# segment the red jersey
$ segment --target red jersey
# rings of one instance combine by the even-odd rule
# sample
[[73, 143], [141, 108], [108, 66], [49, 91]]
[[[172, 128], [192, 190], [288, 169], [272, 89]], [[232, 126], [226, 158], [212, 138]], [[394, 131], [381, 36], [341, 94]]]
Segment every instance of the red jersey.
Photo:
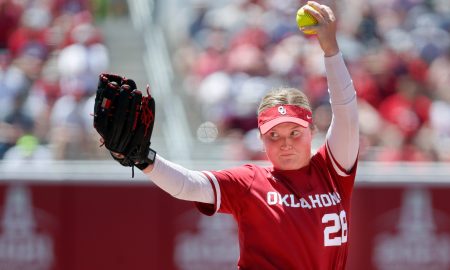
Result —
[[283, 171], [260, 167], [255, 165], [245, 165], [240, 167], [219, 171], [203, 172], [209, 179], [213, 187], [215, 195], [215, 204], [196, 203], [202, 213], [210, 215], [216, 212], [232, 214], [238, 225], [239, 234], [240, 256], [237, 269], [300, 269], [328, 270], [344, 269], [348, 251], [348, 245], [350, 202], [356, 171], [356, 163], [350, 172], [345, 173], [334, 160], [327, 146], [323, 145], [311, 159], [309, 165], [298, 170]]

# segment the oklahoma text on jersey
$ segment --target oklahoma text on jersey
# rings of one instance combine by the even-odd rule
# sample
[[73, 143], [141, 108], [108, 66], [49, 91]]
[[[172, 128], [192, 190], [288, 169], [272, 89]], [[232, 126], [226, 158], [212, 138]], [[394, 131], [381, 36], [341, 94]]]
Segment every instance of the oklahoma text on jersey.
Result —
[[339, 204], [341, 200], [339, 193], [335, 192], [331, 193], [319, 194], [310, 195], [305, 197], [300, 198], [294, 194], [283, 194], [283, 195], [279, 193], [274, 191], [269, 191], [271, 192], [267, 192], [267, 203], [270, 205], [277, 205], [277, 204], [289, 207], [300, 208], [298, 207], [310, 209], [313, 208], [318, 208], [327, 207]]

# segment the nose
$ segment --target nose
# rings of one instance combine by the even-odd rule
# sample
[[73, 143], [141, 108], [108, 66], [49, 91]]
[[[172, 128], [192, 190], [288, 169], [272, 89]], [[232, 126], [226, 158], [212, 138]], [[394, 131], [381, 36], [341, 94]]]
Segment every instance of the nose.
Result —
[[285, 138], [284, 140], [283, 138], [283, 141], [281, 145], [281, 149], [283, 150], [287, 150], [292, 149], [292, 144], [289, 138]]

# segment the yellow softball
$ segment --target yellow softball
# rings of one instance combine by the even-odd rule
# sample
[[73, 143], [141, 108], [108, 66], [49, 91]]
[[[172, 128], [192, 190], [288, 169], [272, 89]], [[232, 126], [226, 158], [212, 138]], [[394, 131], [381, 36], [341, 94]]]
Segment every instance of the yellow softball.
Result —
[[[296, 20], [297, 24], [300, 30], [303, 27], [307, 26], [316, 25], [318, 22], [311, 14], [306, 11], [305, 10], [305, 6], [303, 6], [297, 11]], [[306, 30], [302, 33], [309, 35], [315, 34], [318, 33], [314, 30]]]

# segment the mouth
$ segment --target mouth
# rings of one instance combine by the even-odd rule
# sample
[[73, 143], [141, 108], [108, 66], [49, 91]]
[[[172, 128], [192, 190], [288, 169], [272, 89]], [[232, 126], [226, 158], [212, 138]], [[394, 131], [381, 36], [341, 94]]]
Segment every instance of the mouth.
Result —
[[285, 154], [281, 154], [280, 157], [291, 157], [296, 155], [293, 153], [283, 153]]

